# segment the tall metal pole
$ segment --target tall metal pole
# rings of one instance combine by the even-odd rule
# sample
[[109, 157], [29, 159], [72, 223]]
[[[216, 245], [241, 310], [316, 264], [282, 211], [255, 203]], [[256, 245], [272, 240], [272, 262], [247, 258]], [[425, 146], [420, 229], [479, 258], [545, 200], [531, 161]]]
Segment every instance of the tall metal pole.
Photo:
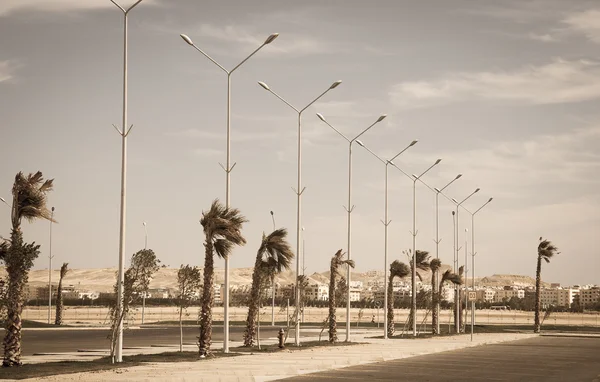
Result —
[[128, 13], [143, 0], [139, 0], [126, 10], [113, 0], [111, 0], [124, 14], [123, 53], [123, 110], [121, 131], [115, 126], [122, 138], [122, 155], [121, 178], [120, 222], [119, 255], [119, 264], [117, 286], [117, 315], [118, 319], [117, 334], [117, 345], [115, 351], [115, 362], [122, 362], [123, 336], [123, 295], [125, 244], [126, 234], [126, 185], [127, 153], [127, 137], [132, 127], [127, 125], [128, 77]]
[[[371, 150], [358, 139], [357, 143], [385, 165], [385, 201], [384, 221], [381, 222], [384, 224], [384, 286], [383, 284], [384, 292], [384, 339], [388, 338], [387, 326], [388, 326], [387, 314], [388, 298], [387, 282], [388, 276], [388, 259], [387, 255], [388, 245], [388, 227], [391, 222], [388, 218], [388, 165], [394, 165], [393, 160], [400, 156], [403, 153], [418, 142], [418, 140], [414, 140], [406, 147], [389, 160], [385, 160], [380, 157]], [[406, 176], [410, 177], [407, 173]]]
[[[347, 211], [348, 215], [347, 232], [347, 256], [348, 260], [351, 260], [351, 215], [353, 208], [351, 201], [352, 170], [352, 145], [353, 141], [350, 141], [349, 146], [348, 169], [348, 198]], [[350, 320], [351, 296], [350, 292], [351, 274], [351, 268], [348, 264], [347, 269], [347, 286], [348, 290], [347, 295], [346, 318], [346, 336], [345, 341], [348, 342], [350, 338]]]
[[416, 229], [416, 177], [413, 181], [413, 218], [412, 241], [412, 271], [411, 275], [412, 293], [411, 299], [412, 313], [412, 324], [413, 336], [416, 337], [417, 336], [416, 313], [417, 308], [416, 303], [416, 234], [417, 236]]
[[[275, 312], [274, 314], [275, 306], [275, 277], [273, 273], [272, 282], [272, 319], [271, 326], [275, 326]], [[274, 212], [270, 210], [270, 213], [272, 217], [273, 227], [273, 231], [275, 231], [276, 230], [276, 226], [274, 216]]]
[[[457, 251], [457, 240], [456, 229], [457, 231], [456, 224], [456, 215], [455, 211], [452, 211], [453, 219], [453, 271], [454, 273], [458, 272], [457, 265], [456, 257]], [[455, 327], [455, 333], [459, 334], [459, 327], [458, 304], [458, 293], [457, 288], [455, 285], [454, 287], [455, 307], [454, 311]]]
[[[463, 332], [466, 332], [466, 318], [468, 314], [468, 297], [467, 299], [468, 291], [468, 243], [467, 239], [468, 233], [468, 229], [465, 228], [465, 251], [464, 253], [465, 257], [465, 261], [464, 265], [465, 269], [465, 277], [464, 294], [465, 308], [465, 312], [463, 316], [463, 326], [462, 328]], [[461, 308], [462, 310], [462, 305]]]
[[296, 258], [296, 273], [295, 296], [296, 300], [295, 319], [295, 345], [300, 347], [300, 324], [299, 320], [300, 302], [299, 280], [300, 270], [300, 261], [301, 227], [301, 197], [304, 191], [301, 181], [302, 159], [302, 144], [301, 146], [302, 134], [301, 124], [302, 120], [302, 113], [328, 92], [340, 85], [343, 81], [339, 80], [333, 83], [329, 88], [322, 93], [302, 109], [300, 110], [295, 107], [279, 95], [270, 89], [266, 83], [262, 82], [257, 83], [264, 89], [270, 92], [298, 114], [298, 142], [297, 165], [297, 189], [294, 190], [297, 196], [297, 203]]
[[[269, 44], [278, 37], [279, 33], [273, 33], [262, 44], [230, 71], [226, 69], [194, 44], [191, 38], [183, 34], [179, 35], [186, 43], [193, 47], [221, 69], [227, 74], [227, 105], [226, 128], [226, 167], [221, 166], [224, 170], [226, 174], [226, 209], [230, 208], [230, 183], [231, 179], [230, 174], [236, 164], [231, 165], [231, 75], [244, 63], [266, 45]], [[224, 290], [223, 294], [224, 316], [224, 322], [223, 329], [224, 333], [223, 346], [224, 353], [229, 353], [229, 298], [230, 294], [229, 279], [229, 257], [224, 257]]]
[[[388, 339], [388, 320], [387, 316], [388, 302], [388, 298], [391, 298], [388, 295], [387, 285], [388, 271], [388, 227], [389, 223], [388, 216], [388, 168], [389, 162], [385, 162], [385, 196], [384, 231], [384, 313], [384, 339]], [[379, 323], [379, 316], [378, 321]]]
[[[318, 118], [330, 127], [341, 136], [349, 143], [348, 174], [348, 206], [345, 207], [348, 214], [348, 228], [347, 232], [348, 236], [347, 258], [351, 261], [351, 214], [354, 208], [351, 204], [352, 170], [352, 145], [355, 141], [360, 145], [364, 147], [364, 145], [357, 139], [378, 123], [387, 117], [387, 115], [383, 114], [373, 123], [354, 138], [350, 139], [326, 121], [322, 114], [317, 113]], [[350, 337], [350, 318], [351, 296], [350, 290], [351, 274], [351, 267], [347, 265], [347, 296], [346, 319], [346, 337], [345, 341], [348, 342]]]
[[299, 277], [300, 273], [300, 258], [301, 228], [301, 196], [303, 192], [301, 188], [302, 151], [301, 148], [301, 120], [302, 112], [298, 112], [298, 136], [297, 171], [297, 223], [296, 258], [296, 281], [295, 296], [296, 300], [295, 321], [295, 345], [300, 346], [300, 324], [299, 320], [300, 302]]
[[[145, 314], [145, 307], [146, 291], [144, 291], [142, 297], [142, 307], [141, 324], [144, 324]], [[144, 231], [145, 235], [145, 241], [144, 250], [148, 249], [147, 248], [148, 235], [147, 232], [147, 226], [146, 222], [143, 222]]]
[[[474, 218], [475, 216], [473, 214], [472, 219], [471, 231], [472, 247], [472, 277], [471, 288], [474, 293], [475, 291], [474, 281], [475, 277], [475, 259], [474, 236]], [[473, 339], [474, 328], [475, 314], [475, 301], [471, 301], [471, 342]]]
[[52, 250], [52, 231], [53, 215], [55, 208], [53, 207], [52, 206], [51, 211], [50, 227], [49, 248], [49, 274], [48, 289], [49, 293], [48, 300], [48, 324], [51, 324], [51, 313], [52, 305], [51, 301], [52, 293], [51, 281], [52, 273], [52, 257], [53, 259]]

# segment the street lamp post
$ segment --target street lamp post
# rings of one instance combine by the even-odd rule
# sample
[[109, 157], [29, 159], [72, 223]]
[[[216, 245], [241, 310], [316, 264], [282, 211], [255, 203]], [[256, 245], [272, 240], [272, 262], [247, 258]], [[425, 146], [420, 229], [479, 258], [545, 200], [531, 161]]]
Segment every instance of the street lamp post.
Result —
[[[275, 277], [273, 273], [272, 282], [272, 326], [276, 325], [275, 324], [275, 312], [274, 314], [275, 306], [275, 282], [274, 284]], [[276, 225], [273, 211], [270, 211], [270, 212], [272, 219], [273, 227], [273, 231], [277, 230], [276, 229]]]
[[417, 180], [418, 180], [435, 166], [441, 162], [441, 159], [437, 159], [435, 163], [422, 173], [417, 176], [413, 174], [412, 177], [414, 178], [413, 183], [413, 215], [412, 246], [412, 273], [411, 277], [412, 287], [412, 297], [411, 301], [412, 307], [412, 312], [413, 336], [416, 337], [417, 335], [416, 312], [417, 309], [416, 304], [416, 238], [417, 234], [416, 225], [416, 184]]
[[[455, 230], [455, 258], [454, 260], [456, 265], [455, 268], [458, 269], [459, 256], [457, 247], [459, 242], [459, 207], [476, 193], [480, 191], [480, 188], [476, 188], [475, 190], [460, 202], [453, 198], [452, 200], [456, 205], [455, 215], [456, 219]], [[455, 329], [458, 334], [461, 328], [460, 321], [460, 312], [461, 308], [459, 288], [457, 285], [455, 288], [456, 292], [455, 305]], [[467, 264], [465, 264], [465, 280], [467, 276]]]
[[[494, 199], [491, 196], [488, 201], [482, 205], [479, 209], [472, 213], [463, 207], [471, 216], [472, 220], [471, 231], [471, 240], [472, 268], [471, 287], [472, 291], [475, 291], [475, 256], [476, 255], [475, 248], [475, 231], [474, 229], [475, 225], [474, 223], [475, 215]], [[475, 301], [472, 301], [471, 306], [471, 340], [473, 339], [473, 335], [475, 318]]]
[[384, 220], [382, 222], [384, 226], [384, 339], [388, 339], [388, 333], [387, 329], [388, 323], [387, 313], [388, 299], [387, 283], [388, 275], [388, 259], [387, 255], [388, 245], [388, 227], [391, 222], [388, 218], [388, 165], [393, 164], [393, 160], [395, 159], [403, 153], [409, 148], [415, 145], [419, 140], [413, 140], [409, 145], [389, 160], [385, 160], [380, 157], [371, 150], [360, 141], [357, 141], [358, 144], [372, 154], [376, 158], [385, 165], [385, 203]]
[[[142, 303], [143, 301], [142, 307], [141, 324], [144, 324], [145, 312], [145, 307], [146, 291], [144, 291], [142, 297]], [[144, 231], [145, 235], [145, 241], [144, 250], [148, 249], [147, 248], [148, 237], [147, 230], [147, 223], [145, 222], [143, 222]]]
[[418, 176], [413, 174], [412, 176], [408, 174], [393, 163], [390, 163], [413, 182], [413, 229], [411, 234], [413, 238], [412, 261], [412, 275], [411, 273], [412, 290], [411, 307], [412, 313], [411, 318], [413, 322], [413, 336], [417, 336], [416, 325], [416, 262], [416, 233], [417, 235], [416, 226], [416, 182], [419, 181], [424, 184], [426, 184], [420, 179], [435, 166], [440, 163], [442, 159], [437, 159], [436, 162]]
[[296, 231], [297, 235], [296, 242], [296, 280], [295, 297], [296, 301], [295, 324], [295, 345], [300, 347], [300, 325], [299, 320], [300, 302], [299, 281], [298, 277], [300, 274], [300, 263], [301, 223], [301, 197], [304, 190], [301, 185], [302, 163], [302, 131], [301, 127], [302, 113], [309, 107], [331, 90], [334, 89], [343, 82], [339, 80], [333, 83], [323, 92], [302, 109], [299, 109], [295, 107], [278, 94], [271, 90], [269, 86], [264, 82], [257, 82], [261, 87], [275, 96], [298, 114], [298, 140], [297, 144], [298, 148], [297, 163], [297, 189], [294, 190], [297, 196], [297, 227]]
[[[361, 136], [378, 123], [385, 119], [387, 115], [383, 114], [373, 123], [352, 139], [351, 140], [326, 121], [322, 114], [316, 113], [319, 119], [330, 127], [349, 143], [348, 158], [348, 206], [345, 208], [348, 214], [347, 233], [348, 234], [347, 241], [347, 257], [349, 261], [351, 258], [351, 214], [354, 208], [351, 201], [352, 177], [352, 144]], [[347, 296], [346, 319], [346, 342], [349, 341], [350, 329], [350, 313], [351, 303], [350, 299], [351, 295], [350, 293], [351, 271], [351, 267], [347, 265], [347, 283], [348, 289]]]
[[113, 0], [109, 0], [123, 12], [124, 18], [123, 60], [123, 107], [122, 124], [121, 129], [114, 125], [113, 126], [122, 138], [122, 155], [121, 178], [120, 220], [119, 260], [119, 264], [117, 286], [117, 312], [116, 317], [118, 317], [117, 334], [117, 342], [115, 352], [115, 362], [122, 362], [123, 336], [123, 321], [122, 317], [123, 301], [124, 267], [126, 231], [126, 199], [127, 137], [134, 125], [128, 126], [127, 120], [128, 100], [128, 15], [131, 10], [139, 4], [142, 0], [137, 0], [133, 5], [126, 9], [122, 7]]
[[52, 308], [51, 299], [52, 295], [51, 280], [52, 264], [52, 260], [54, 256], [52, 254], [52, 230], [53, 216], [55, 208], [53, 207], [52, 206], [51, 211], [50, 227], [49, 244], [49, 278], [48, 287], [49, 293], [48, 304], [49, 302], [48, 311], [48, 324], [51, 324], [51, 306]]
[[[230, 208], [230, 174], [235, 166], [235, 162], [231, 167], [231, 74], [255, 54], [264, 46], [269, 44], [278, 37], [279, 33], [273, 33], [256, 49], [242, 61], [229, 71], [198, 47], [194, 43], [188, 35], [182, 34], [179, 36], [188, 44], [193, 47], [227, 74], [227, 104], [226, 149], [226, 166], [221, 165], [226, 174], [226, 208]], [[223, 328], [224, 332], [223, 349], [224, 353], [229, 353], [229, 258], [225, 256], [224, 263], [224, 293], [223, 297], [224, 313], [224, 323]]]

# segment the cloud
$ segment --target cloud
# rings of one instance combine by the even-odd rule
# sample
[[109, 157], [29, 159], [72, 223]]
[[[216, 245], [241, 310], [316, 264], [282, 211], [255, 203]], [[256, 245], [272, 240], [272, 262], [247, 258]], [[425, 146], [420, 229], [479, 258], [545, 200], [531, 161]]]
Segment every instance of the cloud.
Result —
[[595, 9], [592, 9], [581, 12], [572, 14], [564, 19], [563, 23], [567, 25], [571, 31], [583, 34], [590, 40], [596, 43], [600, 43], [600, 10]]
[[[2, 0], [0, 3], [0, 16], [7, 16], [19, 11], [28, 11], [26, 10], [43, 11], [60, 12], [82, 10], [91, 10], [103, 8], [116, 7], [108, 0], [82, 0], [78, 1], [68, 0]], [[116, 0], [118, 4], [124, 7], [129, 7], [136, 1], [132, 0]], [[145, 5], [149, 3], [155, 3], [155, 0], [144, 0], [143, 3]]]
[[406, 82], [394, 85], [389, 93], [392, 103], [401, 108], [406, 109], [426, 107], [473, 99], [482, 99], [511, 101], [530, 104], [551, 104], [580, 102], [600, 97], [600, 62], [581, 60], [570, 61], [558, 58], [548, 64], [537, 66], [530, 65], [511, 71], [493, 71], [470, 73], [455, 73], [434, 81], [420, 81]]
[[532, 32], [528, 34], [529, 39], [546, 43], [551, 43], [558, 42], [562, 41], [555, 35], [552, 35], [548, 33], [541, 34], [537, 34]]
[[13, 66], [12, 66], [10, 61], [0, 61], [0, 83], [2, 82], [11, 80], [13, 77], [12, 73], [13, 71]]

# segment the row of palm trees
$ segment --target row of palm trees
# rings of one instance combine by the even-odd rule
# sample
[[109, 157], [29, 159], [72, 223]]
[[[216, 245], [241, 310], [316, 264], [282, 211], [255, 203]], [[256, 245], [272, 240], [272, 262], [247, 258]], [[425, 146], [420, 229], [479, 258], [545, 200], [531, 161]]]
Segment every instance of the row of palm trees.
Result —
[[[24, 242], [21, 224], [23, 219], [32, 222], [38, 219], [54, 221], [47, 207], [47, 194], [53, 189], [53, 179], [45, 180], [40, 171], [26, 176], [21, 172], [17, 173], [12, 190], [11, 225], [10, 238], [0, 240], [0, 259], [6, 266], [7, 275], [5, 304], [6, 316], [4, 320], [5, 334], [3, 344], [4, 349], [3, 366], [7, 367], [21, 365], [22, 319], [21, 315], [25, 299], [25, 289], [28, 279], [29, 272], [40, 252], [40, 245]], [[214, 256], [227, 259], [234, 246], [244, 245], [246, 241], [241, 232], [243, 224], [248, 221], [237, 208], [226, 208], [216, 199], [208, 211], [202, 213], [201, 223], [205, 236], [205, 262], [203, 272], [203, 290], [198, 339], [199, 355], [204, 357], [210, 354], [212, 331], [212, 308], [214, 304]], [[256, 258], [244, 342], [245, 346], [254, 346], [257, 339], [257, 320], [261, 290], [279, 273], [289, 268], [294, 254], [286, 239], [287, 231], [282, 228], [263, 236]], [[417, 250], [415, 254], [416, 264], [407, 265], [397, 260], [391, 263], [388, 287], [391, 296], [394, 277], [402, 278], [410, 274], [414, 265], [420, 271], [432, 271], [432, 332], [439, 335], [438, 324], [440, 298], [444, 284], [449, 282], [459, 286], [462, 282], [462, 271], [456, 274], [447, 269], [439, 278], [439, 271], [442, 265], [438, 259], [430, 260], [429, 252]], [[333, 256], [330, 263], [329, 342], [337, 342], [336, 327], [335, 302], [337, 279], [343, 266], [354, 267], [354, 260], [344, 259], [345, 255], [340, 248]], [[536, 302], [534, 332], [540, 332], [539, 312], [540, 308], [541, 260], [548, 262], [559, 251], [550, 241], [539, 239], [536, 275]], [[391, 337], [394, 333], [393, 298], [389, 298], [387, 307], [388, 323], [387, 331]], [[68, 272], [66, 262], [61, 269], [61, 279]], [[57, 324], [61, 321], [57, 313]]]

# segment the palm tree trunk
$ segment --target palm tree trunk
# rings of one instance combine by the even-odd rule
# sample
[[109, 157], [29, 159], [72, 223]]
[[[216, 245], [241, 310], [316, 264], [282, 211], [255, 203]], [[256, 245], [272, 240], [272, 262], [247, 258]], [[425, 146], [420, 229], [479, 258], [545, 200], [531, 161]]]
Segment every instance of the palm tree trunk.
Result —
[[25, 297], [24, 288], [27, 282], [28, 276], [28, 269], [25, 270], [18, 258], [24, 257], [22, 252], [26, 250], [23, 245], [22, 233], [20, 228], [14, 228], [11, 232], [11, 244], [8, 251], [11, 254], [5, 258], [8, 279], [7, 302], [7, 315], [5, 323], [5, 335], [3, 343], [4, 349], [3, 367], [21, 366], [21, 362], [22, 320], [21, 316]]
[[388, 297], [386, 310], [388, 325], [386, 329], [389, 337], [393, 336], [395, 332], [394, 313], [394, 303], [393, 286], [392, 282], [394, 276], [390, 275], [388, 283]]
[[205, 244], [205, 256], [204, 279], [203, 299], [200, 319], [199, 348], [199, 354], [201, 357], [205, 357], [209, 355], [212, 341], [212, 308], [214, 301], [214, 290], [213, 286], [214, 282], [214, 259], [212, 238], [207, 237]]
[[330, 268], [330, 274], [329, 297], [329, 342], [333, 343], [337, 342], [336, 314], [336, 309], [335, 286], [336, 282], [335, 277], [335, 269], [332, 265]]
[[534, 326], [534, 333], [539, 333], [541, 328], [540, 319], [541, 291], [540, 292], [541, 282], [541, 259], [539, 255], [537, 260], [536, 277], [535, 307]]
[[261, 277], [260, 268], [262, 260], [258, 255], [255, 262], [255, 264], [252, 279], [252, 284], [250, 293], [250, 297], [246, 328], [244, 335], [244, 346], [249, 347], [253, 347], [257, 336], [257, 320], [259, 301], [260, 297]]
[[180, 309], [179, 316], [179, 320], [180, 338], [180, 352], [183, 352], [183, 339], [182, 320], [182, 315], [183, 307], [182, 305], [178, 308]]
[[62, 293], [62, 277], [61, 277], [58, 284], [56, 302], [56, 310], [55, 325], [62, 325], [63, 302]]
[[439, 334], [437, 328], [439, 318], [438, 313], [438, 307], [439, 307], [438, 303], [437, 286], [436, 288], [437, 283], [436, 280], [438, 273], [437, 271], [432, 271], [432, 287], [431, 291], [432, 295], [432, 332], [434, 335]]

